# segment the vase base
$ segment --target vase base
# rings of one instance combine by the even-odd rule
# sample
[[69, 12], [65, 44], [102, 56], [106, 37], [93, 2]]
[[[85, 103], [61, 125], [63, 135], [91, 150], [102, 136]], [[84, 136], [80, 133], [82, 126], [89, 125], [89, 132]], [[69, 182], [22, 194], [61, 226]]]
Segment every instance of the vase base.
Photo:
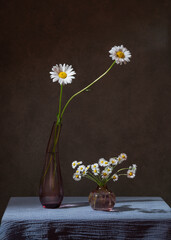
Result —
[[60, 197], [49, 196], [43, 197], [40, 196], [39, 199], [40, 197], [40, 201], [44, 209], [45, 208], [53, 209], [55, 208], [59, 208], [62, 202], [63, 198], [62, 196]]
[[58, 204], [46, 204], [42, 206], [44, 207], [43, 208], [53, 209], [61, 207], [60, 206], [60, 204], [56, 205]]
[[93, 210], [100, 211], [113, 211], [113, 207], [111, 208], [95, 208], [91, 206]]

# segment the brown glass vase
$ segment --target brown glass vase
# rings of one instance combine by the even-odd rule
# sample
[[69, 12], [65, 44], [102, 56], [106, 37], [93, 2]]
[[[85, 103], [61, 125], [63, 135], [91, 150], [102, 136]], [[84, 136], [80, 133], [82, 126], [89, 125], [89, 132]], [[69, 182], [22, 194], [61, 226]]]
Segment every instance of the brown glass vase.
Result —
[[91, 207], [95, 210], [107, 211], [111, 211], [113, 208], [115, 204], [116, 198], [113, 192], [109, 191], [106, 185], [101, 187], [99, 185], [96, 189], [89, 194], [89, 202]]
[[61, 172], [59, 157], [59, 140], [61, 128], [61, 125], [56, 126], [56, 122], [54, 122], [51, 132], [46, 152], [44, 165], [42, 174], [40, 182], [39, 193], [39, 198], [41, 203], [44, 208], [57, 208], [60, 206], [63, 199], [63, 188]]

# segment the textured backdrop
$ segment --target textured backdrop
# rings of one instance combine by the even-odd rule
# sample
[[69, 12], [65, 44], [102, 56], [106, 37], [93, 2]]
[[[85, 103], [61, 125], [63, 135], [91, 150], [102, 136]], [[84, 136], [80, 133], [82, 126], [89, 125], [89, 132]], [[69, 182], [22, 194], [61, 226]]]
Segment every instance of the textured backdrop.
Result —
[[58, 63], [65, 63], [72, 64], [77, 74], [73, 83], [64, 87], [63, 104], [74, 93], [84, 87], [101, 74], [111, 65], [112, 61], [108, 53], [112, 46], [122, 44], [130, 50], [132, 54], [131, 62], [123, 66], [116, 65], [102, 80], [92, 87], [90, 92], [84, 93], [73, 100], [64, 115], [60, 146], [60, 155], [65, 195], [70, 196], [78, 195], [87, 196], [96, 185], [87, 181], [75, 182], [72, 177], [71, 161], [76, 160], [81, 160], [86, 164], [97, 161], [101, 157], [109, 158], [123, 152], [128, 153], [128, 162], [123, 163], [123, 167], [136, 162], [138, 166], [137, 178], [130, 180], [123, 177], [116, 183], [111, 183], [110, 187], [117, 196], [161, 196], [171, 205], [171, 179], [170, 175], [171, 161], [169, 122], [170, 118], [170, 102], [169, 56], [168, 52], [169, 42], [168, 32], [169, 22], [168, 14], [169, 0], [134, 0], [130, 1], [124, 0], [47, 0], [37, 1], [1, 0], [0, 16], [1, 20], [0, 40], [1, 46], [0, 77], [0, 108], [1, 116], [0, 130], [1, 136], [0, 141], [0, 213], [2, 214], [10, 196], [32, 196], [37, 195], [40, 177], [44, 160], [45, 151], [52, 124], [56, 117], [59, 93], [59, 84], [51, 82], [49, 75], [52, 66]]

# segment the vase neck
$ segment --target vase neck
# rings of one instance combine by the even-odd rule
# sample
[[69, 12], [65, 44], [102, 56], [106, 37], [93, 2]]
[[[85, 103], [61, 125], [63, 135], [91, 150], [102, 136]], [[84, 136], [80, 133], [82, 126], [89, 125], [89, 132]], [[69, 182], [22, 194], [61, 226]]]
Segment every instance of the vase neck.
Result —
[[97, 189], [107, 190], [107, 188], [108, 190], [107, 185], [102, 185], [104, 186], [97, 186]]
[[62, 125], [61, 124], [57, 125], [56, 122], [54, 122], [52, 128], [48, 143], [46, 151], [48, 153], [54, 153], [58, 152], [59, 141], [60, 137], [61, 129]]

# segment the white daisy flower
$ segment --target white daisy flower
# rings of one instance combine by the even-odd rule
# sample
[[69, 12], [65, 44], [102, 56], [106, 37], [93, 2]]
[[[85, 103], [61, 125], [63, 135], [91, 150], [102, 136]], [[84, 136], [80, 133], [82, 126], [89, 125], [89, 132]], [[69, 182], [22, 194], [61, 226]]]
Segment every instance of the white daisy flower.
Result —
[[76, 173], [80, 174], [80, 170], [78, 169], [77, 168]]
[[109, 161], [110, 164], [114, 166], [117, 165], [118, 161], [116, 158], [110, 158]]
[[74, 161], [73, 163], [72, 161], [72, 168], [75, 169], [76, 168], [78, 163], [76, 162], [78, 161]]
[[108, 166], [109, 164], [109, 162], [105, 160], [103, 166]]
[[76, 77], [72, 76], [76, 74], [75, 71], [74, 72], [71, 64], [70, 66], [66, 64], [61, 65], [63, 64], [56, 64], [56, 65], [52, 67], [52, 71], [50, 73], [50, 77], [54, 83], [55, 82], [58, 81], [60, 85], [68, 84], [72, 82], [72, 78], [73, 79]]
[[128, 170], [127, 173], [127, 177], [130, 178], [134, 178], [135, 176], [135, 171], [132, 170]]
[[104, 171], [108, 171], [107, 172], [109, 175], [112, 171], [112, 167], [106, 167]]
[[137, 168], [137, 165], [135, 164], [131, 164], [133, 165], [129, 167], [129, 170], [131, 170], [135, 172], [136, 172]]
[[78, 168], [79, 171], [82, 172], [85, 170], [85, 166], [84, 165], [80, 165]]
[[90, 165], [87, 165], [86, 170], [88, 171], [90, 167]]
[[113, 181], [117, 181], [118, 179], [118, 175], [116, 174], [115, 173], [112, 177]]
[[107, 171], [105, 170], [103, 170], [101, 174], [102, 178], [107, 178], [109, 175]]
[[98, 163], [99, 163], [100, 166], [104, 166], [105, 159], [104, 158], [100, 158]]
[[75, 181], [80, 181], [81, 179], [81, 175], [78, 173], [74, 173], [73, 178]]
[[122, 65], [122, 63], [127, 64], [125, 63], [130, 62], [131, 55], [130, 51], [126, 49], [122, 44], [121, 46], [117, 46], [111, 47], [113, 48], [109, 51], [110, 55], [109, 56], [113, 59], [111, 60], [115, 60], [116, 62], [116, 64], [118, 64]]
[[83, 176], [87, 175], [87, 173], [88, 169], [86, 167], [82, 173]]
[[121, 153], [118, 157], [117, 159], [119, 164], [126, 160], [127, 159], [127, 155], [125, 153]]
[[96, 168], [92, 170], [94, 175], [98, 175], [100, 171], [99, 168]]
[[91, 167], [92, 171], [97, 168], [98, 168], [98, 163], [95, 163], [91, 165]]
[[123, 160], [126, 160], [127, 159], [127, 155], [125, 153], [121, 153], [120, 155]]
[[77, 161], [77, 165], [81, 165], [82, 163], [82, 161], [78, 162]]
[[117, 156], [119, 157], [117, 159], [119, 164], [120, 164], [124, 161], [121, 156]]

